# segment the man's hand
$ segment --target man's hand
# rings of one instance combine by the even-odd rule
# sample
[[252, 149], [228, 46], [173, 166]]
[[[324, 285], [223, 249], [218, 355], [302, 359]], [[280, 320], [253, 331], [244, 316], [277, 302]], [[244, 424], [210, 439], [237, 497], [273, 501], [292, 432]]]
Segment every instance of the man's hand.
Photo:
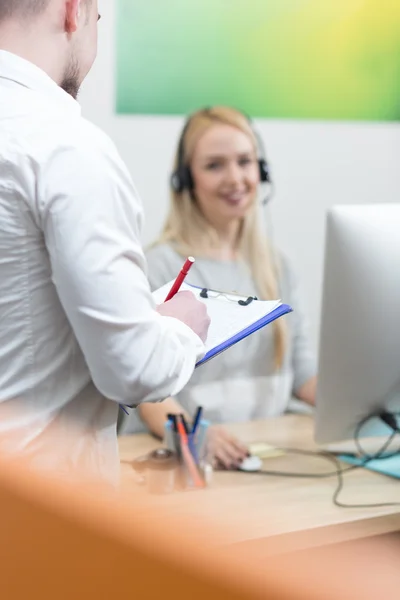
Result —
[[157, 307], [157, 312], [163, 316], [173, 317], [180, 320], [193, 330], [200, 338], [204, 343], [206, 340], [210, 323], [210, 319], [207, 313], [207, 310], [204, 304], [196, 299], [192, 292], [186, 291], [179, 292], [170, 300], [162, 304]]

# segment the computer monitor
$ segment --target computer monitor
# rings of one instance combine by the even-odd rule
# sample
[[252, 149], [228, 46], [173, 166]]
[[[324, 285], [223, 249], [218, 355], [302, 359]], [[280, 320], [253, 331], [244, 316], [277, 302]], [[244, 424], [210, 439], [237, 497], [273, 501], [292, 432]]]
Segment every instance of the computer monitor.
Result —
[[[400, 204], [336, 206], [328, 212], [327, 222], [322, 312], [320, 335], [319, 370], [316, 404], [315, 440], [320, 444], [329, 444], [329, 450], [355, 451], [355, 443], [337, 444], [341, 440], [354, 440], [359, 423], [368, 416], [384, 410], [391, 412], [400, 411]], [[360, 437], [375, 437], [375, 444], [369, 444], [369, 453], [382, 446], [382, 436], [388, 437], [389, 429], [379, 418], [372, 419], [359, 431]]]

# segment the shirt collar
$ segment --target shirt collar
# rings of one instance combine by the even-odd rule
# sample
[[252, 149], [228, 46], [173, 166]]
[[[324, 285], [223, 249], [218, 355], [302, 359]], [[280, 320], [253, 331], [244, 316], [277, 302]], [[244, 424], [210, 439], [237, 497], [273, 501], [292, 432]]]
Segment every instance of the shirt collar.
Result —
[[52, 98], [56, 102], [65, 110], [81, 115], [81, 108], [77, 101], [65, 91], [41, 69], [32, 63], [16, 55], [4, 50], [0, 50], [0, 78], [7, 79], [15, 82], [28, 88]]

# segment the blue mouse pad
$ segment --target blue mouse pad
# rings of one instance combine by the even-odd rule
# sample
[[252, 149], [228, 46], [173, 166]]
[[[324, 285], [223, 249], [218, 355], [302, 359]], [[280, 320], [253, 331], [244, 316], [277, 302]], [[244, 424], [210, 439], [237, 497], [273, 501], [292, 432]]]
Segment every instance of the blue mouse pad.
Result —
[[395, 478], [400, 479], [400, 453], [390, 457], [377, 459], [366, 462], [362, 459], [351, 455], [342, 455], [336, 456], [339, 460], [352, 465], [358, 465], [370, 470]]

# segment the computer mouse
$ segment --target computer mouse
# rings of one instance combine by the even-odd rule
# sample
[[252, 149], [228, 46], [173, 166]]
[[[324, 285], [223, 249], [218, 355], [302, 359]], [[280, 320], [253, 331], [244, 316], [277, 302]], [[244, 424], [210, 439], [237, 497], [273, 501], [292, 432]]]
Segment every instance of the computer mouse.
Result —
[[258, 471], [261, 469], [262, 465], [262, 460], [257, 456], [251, 455], [243, 460], [241, 464], [238, 467], [239, 470], [251, 472], [252, 471]]

